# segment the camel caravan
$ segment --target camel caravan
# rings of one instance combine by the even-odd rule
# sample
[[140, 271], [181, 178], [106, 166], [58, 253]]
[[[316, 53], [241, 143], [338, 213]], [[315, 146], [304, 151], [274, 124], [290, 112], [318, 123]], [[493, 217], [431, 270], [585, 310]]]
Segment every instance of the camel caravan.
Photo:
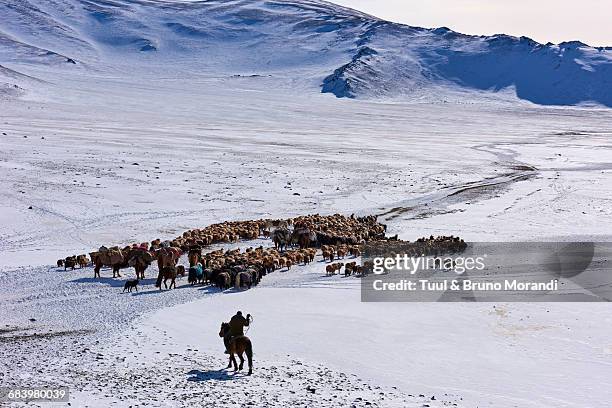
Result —
[[[100, 278], [101, 269], [106, 266], [113, 271], [113, 278], [121, 277], [120, 270], [134, 267], [137, 281], [145, 279], [145, 272], [153, 262], [157, 261], [158, 273], [155, 287], [176, 288], [176, 277], [186, 275], [185, 267], [178, 264], [180, 258], [186, 253], [189, 265], [188, 280], [189, 285], [212, 284], [223, 290], [233, 287], [248, 289], [259, 283], [263, 276], [280, 269], [290, 270], [294, 265], [306, 265], [314, 261], [319, 250], [324, 262], [331, 262], [325, 266], [326, 275], [336, 275], [344, 267], [346, 276], [363, 274], [363, 269], [356, 261], [345, 263], [333, 263], [333, 261], [349, 257], [359, 258], [366, 243], [397, 240], [397, 236], [389, 238], [385, 236], [387, 226], [378, 222], [376, 216], [354, 217], [337, 214], [325, 216], [316, 214], [280, 220], [269, 219], [223, 222], [200, 229], [189, 230], [172, 240], [164, 241], [157, 239], [149, 243], [136, 243], [122, 248], [101, 246], [97, 251], [89, 253], [94, 270], [94, 278]], [[274, 247], [250, 247], [245, 249], [217, 250], [204, 253], [204, 248], [216, 244], [224, 244], [254, 240], [263, 237], [273, 240]], [[89, 262], [86, 255], [72, 256], [57, 261], [58, 267], [70, 268], [87, 266]], [[449, 237], [438, 237], [435, 242], [446, 245]], [[423, 238], [422, 244], [435, 246], [431, 240]]]

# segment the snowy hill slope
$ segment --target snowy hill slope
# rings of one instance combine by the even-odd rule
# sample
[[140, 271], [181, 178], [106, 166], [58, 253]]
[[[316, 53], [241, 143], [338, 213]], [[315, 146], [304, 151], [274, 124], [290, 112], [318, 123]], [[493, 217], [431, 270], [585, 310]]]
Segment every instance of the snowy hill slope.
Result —
[[542, 45], [524, 37], [519, 38], [502, 35], [482, 37], [463, 35], [444, 28], [422, 29], [384, 21], [356, 11], [319, 0], [218, 0], [191, 2], [152, 0], [8, 0], [0, 3], [0, 63], [14, 69], [23, 64], [44, 64], [71, 70], [74, 62], [95, 70], [134, 71], [169, 71], [185, 75], [220, 74], [270, 74], [308, 83], [311, 88], [343, 97], [405, 96], [411, 98], [447, 92], [496, 91], [513, 88], [519, 98], [541, 104], [568, 105], [590, 102], [612, 107], [612, 50], [603, 48], [593, 48], [578, 42]]

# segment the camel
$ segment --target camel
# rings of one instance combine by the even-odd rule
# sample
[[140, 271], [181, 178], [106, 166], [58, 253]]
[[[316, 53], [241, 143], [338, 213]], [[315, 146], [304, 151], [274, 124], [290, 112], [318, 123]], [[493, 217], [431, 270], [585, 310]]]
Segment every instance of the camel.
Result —
[[172, 266], [176, 266], [181, 254], [181, 249], [174, 247], [163, 247], [157, 251], [157, 257], [158, 269], [160, 270], [166, 267]]
[[111, 248], [101, 247], [99, 251], [90, 253], [90, 255], [95, 266], [94, 269], [94, 277], [100, 277], [100, 270], [103, 266], [107, 266], [112, 267], [113, 271], [113, 278], [117, 277], [121, 277], [119, 270], [121, 269], [121, 264], [125, 263], [128, 264], [124, 257], [123, 251], [117, 247]]

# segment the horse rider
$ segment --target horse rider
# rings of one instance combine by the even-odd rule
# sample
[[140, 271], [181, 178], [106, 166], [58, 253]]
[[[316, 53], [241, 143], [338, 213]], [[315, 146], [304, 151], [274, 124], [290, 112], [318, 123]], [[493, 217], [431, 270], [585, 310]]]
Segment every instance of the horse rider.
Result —
[[224, 337], [224, 342], [226, 349], [225, 353], [229, 355], [229, 345], [232, 339], [236, 337], [244, 335], [244, 327], [249, 326], [251, 319], [251, 315], [247, 314], [246, 318], [243, 316], [241, 311], [237, 311], [237, 313], [230, 319], [229, 324], [229, 329], [227, 333]]

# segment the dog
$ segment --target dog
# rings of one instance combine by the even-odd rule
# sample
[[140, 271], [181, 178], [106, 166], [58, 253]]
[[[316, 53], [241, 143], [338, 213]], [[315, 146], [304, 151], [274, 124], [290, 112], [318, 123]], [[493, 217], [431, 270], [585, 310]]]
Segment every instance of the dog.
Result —
[[127, 289], [128, 293], [131, 293], [133, 288], [135, 288], [138, 293], [138, 291], [137, 286], [139, 282], [139, 280], [138, 279], [135, 279], [131, 280], [127, 280], [125, 283], [124, 288], [122, 293], [124, 293]]

